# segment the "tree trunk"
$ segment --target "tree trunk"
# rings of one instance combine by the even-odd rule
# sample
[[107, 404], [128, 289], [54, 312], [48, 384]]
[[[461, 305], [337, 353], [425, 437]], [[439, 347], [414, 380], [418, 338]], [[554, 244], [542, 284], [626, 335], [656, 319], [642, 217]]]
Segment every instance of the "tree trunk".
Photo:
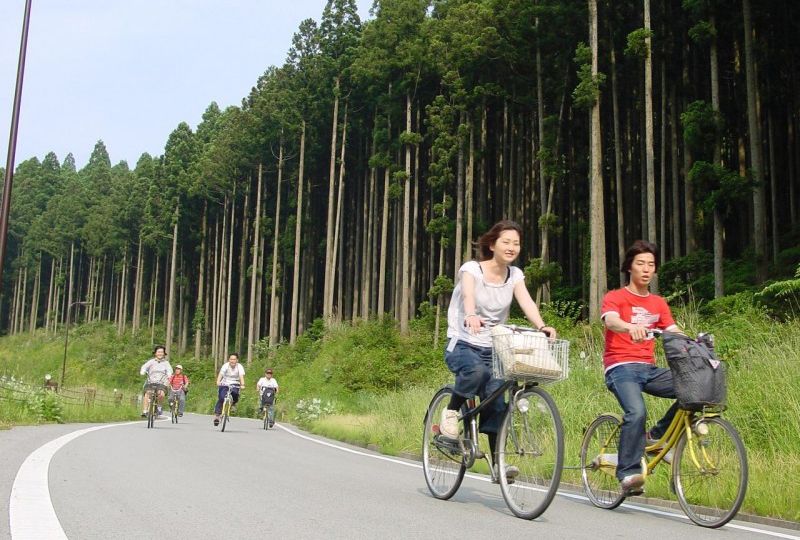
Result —
[[339, 82], [338, 76], [335, 82], [333, 112], [331, 134], [331, 142], [329, 166], [329, 181], [327, 215], [326, 238], [325, 263], [324, 297], [323, 302], [323, 318], [327, 321], [331, 316], [331, 302], [333, 297], [332, 293], [333, 283], [332, 274], [334, 265], [333, 256], [334, 201], [335, 185], [335, 163], [337, 146], [338, 126]]
[[173, 330], [175, 311], [175, 293], [177, 261], [177, 249], [178, 231], [179, 211], [180, 205], [176, 204], [174, 215], [172, 247], [171, 254], [169, 286], [168, 311], [165, 326], [166, 335], [165, 344], [168, 354], [172, 354], [172, 346]]
[[[456, 138], [458, 146], [457, 155], [456, 184], [456, 208], [454, 258], [454, 281], [458, 276], [458, 272], [462, 264], [463, 248], [463, 236], [464, 232], [463, 228], [464, 218], [464, 177], [465, 168], [464, 157], [464, 142], [460, 135], [456, 134]], [[459, 124], [457, 128], [457, 133], [460, 133], [460, 127], [464, 122], [465, 114], [462, 110], [459, 117]], [[507, 122], [507, 105], [504, 105], [504, 135]], [[510, 186], [508, 182], [504, 182], [506, 188], [510, 193]], [[503, 155], [506, 153], [505, 142], [504, 143]], [[507, 213], [512, 210], [507, 205]]]
[[[195, 309], [195, 317], [199, 313], [205, 313], [206, 300], [204, 295], [205, 287], [205, 267], [207, 235], [207, 201], [204, 201], [201, 229], [201, 250], [198, 271], [198, 282], [197, 295]], [[198, 320], [193, 326], [195, 343], [194, 360], [199, 361], [202, 351], [202, 344], [204, 331], [208, 322], [204, 315], [202, 319]]]
[[770, 110], [767, 117], [768, 135], [769, 159], [770, 186], [771, 222], [772, 252], [772, 264], [777, 265], [777, 256], [779, 251], [778, 232], [777, 182], [777, 174], [774, 146], [774, 132], [772, 116], [772, 111]]
[[[620, 143], [619, 114], [615, 49], [612, 43], [610, 55], [612, 102], [613, 116], [613, 133], [615, 165], [615, 184], [616, 206], [617, 228], [617, 247], [618, 261], [620, 267], [623, 260], [625, 251], [624, 208], [623, 183], [622, 166], [623, 166], [622, 149]], [[619, 278], [620, 287], [625, 284], [625, 274], [620, 271]]]
[[276, 199], [275, 222], [273, 238], [271, 275], [270, 298], [269, 335], [269, 343], [272, 347], [277, 343], [278, 339], [280, 325], [278, 323], [277, 287], [278, 258], [279, 254], [278, 246], [279, 240], [281, 201], [281, 189], [284, 153], [283, 140], [281, 135], [281, 142], [279, 150], [278, 169], [278, 173], [276, 191]]
[[300, 274], [300, 251], [302, 224], [303, 190], [304, 183], [303, 179], [304, 167], [305, 137], [305, 119], [302, 122], [297, 193], [294, 257], [292, 301], [290, 327], [290, 344], [294, 344], [297, 336], [298, 316], [298, 306]]
[[248, 183], [248, 190], [245, 196], [244, 208], [243, 212], [244, 216], [240, 247], [240, 251], [237, 304], [237, 312], [235, 330], [235, 350], [241, 354], [242, 348], [242, 341], [244, 333], [245, 297], [245, 282], [247, 267], [246, 263], [247, 255], [249, 224], [249, 194], [251, 179]]
[[[602, 155], [600, 113], [600, 99], [599, 95], [591, 110], [591, 150], [590, 235], [591, 239], [590, 260], [590, 320], [598, 320], [600, 313], [600, 307], [606, 287], [605, 234], [602, 166]], [[592, 52], [592, 77], [596, 78], [598, 71], [598, 37], [597, 0], [589, 0], [590, 26], [590, 45]], [[649, 0], [645, 0], [646, 6]]]
[[[410, 225], [411, 185], [412, 181], [411, 172], [411, 144], [407, 144], [405, 150], [405, 169], [406, 177], [404, 183], [404, 189], [402, 243], [402, 275], [401, 286], [402, 290], [400, 306], [400, 332], [403, 336], [408, 334], [409, 326], [410, 264]], [[406, 93], [406, 131], [409, 135], [412, 130], [412, 115], [410, 94]]]
[[[253, 349], [256, 321], [255, 317], [257, 284], [259, 278], [258, 274], [260, 233], [262, 184], [263, 165], [259, 163], [258, 168], [258, 172], [255, 217], [253, 224], [253, 244], [252, 242], [250, 293], [248, 324], [247, 351], [247, 365], [251, 366], [253, 355]], [[278, 216], [276, 211], [276, 221]], [[278, 186], [278, 194], [280, 187]]]
[[343, 199], [345, 183], [345, 155], [347, 131], [348, 111], [349, 104], [346, 100], [343, 122], [342, 133], [342, 140], [339, 173], [339, 178], [338, 193], [336, 201], [334, 226], [331, 255], [330, 280], [328, 291], [329, 296], [328, 301], [328, 317], [341, 321], [342, 312], [341, 300], [335, 303], [336, 309], [334, 314], [334, 291], [338, 290], [341, 296], [341, 286], [336, 287], [337, 277], [341, 280], [341, 271], [337, 273], [337, 268], [338, 262]]
[[[647, 239], [651, 242], [658, 242], [658, 232], [656, 228], [655, 166], [654, 161], [654, 132], [652, 76], [652, 39], [648, 36], [645, 41], [646, 45], [645, 66], [644, 94], [645, 108], [645, 150], [646, 172], [646, 200], [647, 222]], [[644, 27], [649, 33], [651, 29], [650, 14], [650, 0], [643, 0], [644, 8]], [[654, 292], [658, 291], [657, 275], [654, 274], [650, 289]]]
[[[723, 256], [724, 244], [724, 228], [722, 218], [718, 208], [713, 209], [713, 247], [714, 259], [713, 266], [714, 270], [715, 292], [715, 298], [721, 298], [724, 294]], [[719, 115], [720, 107], [717, 46], [716, 39], [712, 37], [710, 52], [711, 90], [712, 110]], [[715, 165], [721, 166], [721, 146], [718, 136], [715, 140], [713, 155], [713, 160]], [[710, 18], [710, 24], [715, 27], [715, 18], [713, 14]]]
[[756, 260], [756, 281], [759, 285], [766, 280], [767, 267], [766, 252], [766, 210], [764, 180], [761, 149], [761, 138], [757, 107], [757, 78], [753, 45], [753, 33], [750, 0], [742, 0], [745, 40], [745, 66], [747, 93], [747, 110], [751, 173], [756, 185], [753, 190], [753, 231]]
[[29, 331], [32, 335], [35, 331], [38, 317], [39, 297], [40, 293], [41, 269], [42, 263], [41, 258], [37, 261], [37, 266], [32, 294], [29, 324]]
[[[383, 199], [381, 231], [380, 242], [381, 242], [380, 249], [379, 275], [377, 307], [378, 317], [382, 318], [384, 314], [386, 280], [387, 248], [388, 244], [388, 225], [389, 203], [389, 188], [390, 172], [389, 167], [386, 167], [384, 173]], [[391, 139], [391, 119], [389, 114], [387, 114], [387, 130], [388, 138]], [[389, 95], [391, 98], [391, 83], [389, 89]]]

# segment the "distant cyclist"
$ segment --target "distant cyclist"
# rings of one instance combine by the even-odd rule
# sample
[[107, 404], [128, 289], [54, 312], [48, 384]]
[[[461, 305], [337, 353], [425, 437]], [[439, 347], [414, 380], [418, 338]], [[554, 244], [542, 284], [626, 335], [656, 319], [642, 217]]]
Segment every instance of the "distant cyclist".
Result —
[[[157, 345], [152, 352], [154, 356], [142, 365], [140, 369], [140, 375], [146, 375], [147, 379], [145, 385], [149, 384], [158, 385], [157, 394], [158, 410], [158, 414], [161, 415], [161, 404], [168, 388], [168, 382], [173, 373], [173, 369], [166, 357], [166, 348], [162, 345]], [[146, 418], [150, 400], [150, 392], [145, 392], [143, 403], [143, 410], [141, 416]]]
[[225, 398], [230, 387], [234, 405], [238, 403], [240, 390], [245, 388], [245, 384], [244, 380], [245, 372], [244, 367], [239, 364], [239, 355], [233, 352], [229, 357], [227, 362], [221, 367], [216, 381], [218, 388], [218, 399], [216, 403], [214, 412], [215, 416], [213, 423], [217, 426], [220, 420], [220, 416]]
[[263, 376], [257, 383], [257, 389], [261, 398], [260, 412], [267, 410], [269, 414], [269, 426], [273, 427], [275, 414], [274, 405], [277, 394], [279, 390], [279, 386], [277, 381], [273, 376], [273, 369], [267, 368]]
[[170, 402], [175, 395], [179, 399], [178, 416], [183, 416], [189, 384], [189, 379], [183, 372], [182, 365], [179, 364], [175, 366], [175, 373], [169, 378], [170, 388]]

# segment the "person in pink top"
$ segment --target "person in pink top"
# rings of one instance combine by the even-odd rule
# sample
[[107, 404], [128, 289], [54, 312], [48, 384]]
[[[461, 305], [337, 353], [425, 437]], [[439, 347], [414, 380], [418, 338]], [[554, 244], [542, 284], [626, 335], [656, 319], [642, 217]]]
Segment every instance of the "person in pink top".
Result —
[[627, 280], [625, 287], [606, 293], [601, 308], [601, 318], [605, 326], [605, 348], [603, 358], [606, 386], [615, 396], [624, 412], [618, 449], [617, 477], [626, 496], [643, 494], [644, 479], [641, 468], [641, 458], [644, 453], [647, 439], [657, 439], [662, 436], [675, 414], [678, 402], [673, 403], [662, 419], [646, 434], [647, 413], [642, 393], [667, 398], [676, 398], [670, 369], [656, 367], [654, 338], [648, 335], [651, 329], [679, 332], [665, 299], [649, 292], [649, 285], [658, 270], [658, 249], [655, 244], [637, 239], [627, 251], [621, 269]]

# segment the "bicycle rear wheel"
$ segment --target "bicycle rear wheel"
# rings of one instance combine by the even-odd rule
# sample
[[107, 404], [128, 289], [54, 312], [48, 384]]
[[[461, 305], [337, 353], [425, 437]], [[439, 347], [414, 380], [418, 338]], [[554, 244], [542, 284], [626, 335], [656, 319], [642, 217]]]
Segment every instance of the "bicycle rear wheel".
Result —
[[[564, 442], [563, 426], [559, 412], [552, 397], [543, 388], [533, 387], [519, 394], [514, 404], [508, 410], [498, 436], [498, 468], [501, 491], [508, 506], [516, 516], [525, 519], [534, 519], [543, 513], [553, 500], [559, 485], [563, 466]], [[515, 476], [508, 471], [514, 468], [519, 472]]]
[[444, 387], [435, 394], [429, 406], [424, 420], [423, 443], [423, 469], [427, 485], [432, 495], [439, 499], [446, 500], [452, 497], [458, 490], [463, 480], [466, 470], [463, 453], [459, 442], [443, 438], [439, 430], [439, 423], [443, 412], [449, 403], [452, 395], [452, 388]]
[[582, 479], [586, 495], [595, 506], [606, 509], [613, 509], [619, 506], [625, 499], [616, 476], [619, 437], [621, 425], [620, 421], [615, 415], [599, 415], [586, 430], [581, 446], [580, 458], [582, 473]]
[[673, 475], [676, 493], [682, 509], [693, 522], [703, 527], [716, 528], [725, 524], [736, 515], [744, 499], [748, 481], [748, 466], [744, 445], [737, 431], [728, 421], [718, 417], [713, 417], [701, 420], [707, 429], [707, 434], [699, 434], [697, 427], [690, 440], [685, 434], [677, 443], [675, 460], [673, 466]]

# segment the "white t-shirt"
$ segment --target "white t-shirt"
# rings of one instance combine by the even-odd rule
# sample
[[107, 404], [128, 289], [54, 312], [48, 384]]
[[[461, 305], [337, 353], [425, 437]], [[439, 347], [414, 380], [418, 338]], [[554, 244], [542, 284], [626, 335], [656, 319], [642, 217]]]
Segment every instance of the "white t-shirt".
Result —
[[245, 374], [245, 371], [241, 364], [237, 363], [235, 368], [231, 368], [230, 363], [228, 361], [221, 367], [220, 372], [221, 377], [220, 381], [222, 386], [229, 386], [233, 384], [238, 385], [240, 384], [240, 377], [243, 378]]
[[168, 360], [165, 358], [159, 361], [155, 358], [152, 358], [141, 366], [140, 373], [142, 375], [147, 375], [147, 382], [168, 385], [169, 383], [168, 378], [173, 374], [173, 370]]
[[257, 383], [257, 390], [261, 393], [263, 389], [268, 387], [278, 389], [279, 387], [277, 380], [273, 377], [268, 378], [266, 377], [261, 377]]
[[[484, 279], [484, 275], [479, 262], [473, 260], [463, 264], [459, 270], [458, 282], [453, 291], [448, 311], [448, 338], [456, 338], [474, 345], [484, 347], [491, 347], [492, 343], [490, 331], [493, 326], [504, 323], [508, 318], [516, 284], [524, 279], [524, 274], [520, 268], [513, 266], [508, 266], [508, 278], [502, 283], [487, 283]], [[463, 304], [462, 285], [461, 277], [466, 271], [474, 277], [475, 285], [474, 297], [476, 308], [475, 313], [483, 319], [484, 324], [477, 334], [471, 334], [464, 325], [465, 313]]]

